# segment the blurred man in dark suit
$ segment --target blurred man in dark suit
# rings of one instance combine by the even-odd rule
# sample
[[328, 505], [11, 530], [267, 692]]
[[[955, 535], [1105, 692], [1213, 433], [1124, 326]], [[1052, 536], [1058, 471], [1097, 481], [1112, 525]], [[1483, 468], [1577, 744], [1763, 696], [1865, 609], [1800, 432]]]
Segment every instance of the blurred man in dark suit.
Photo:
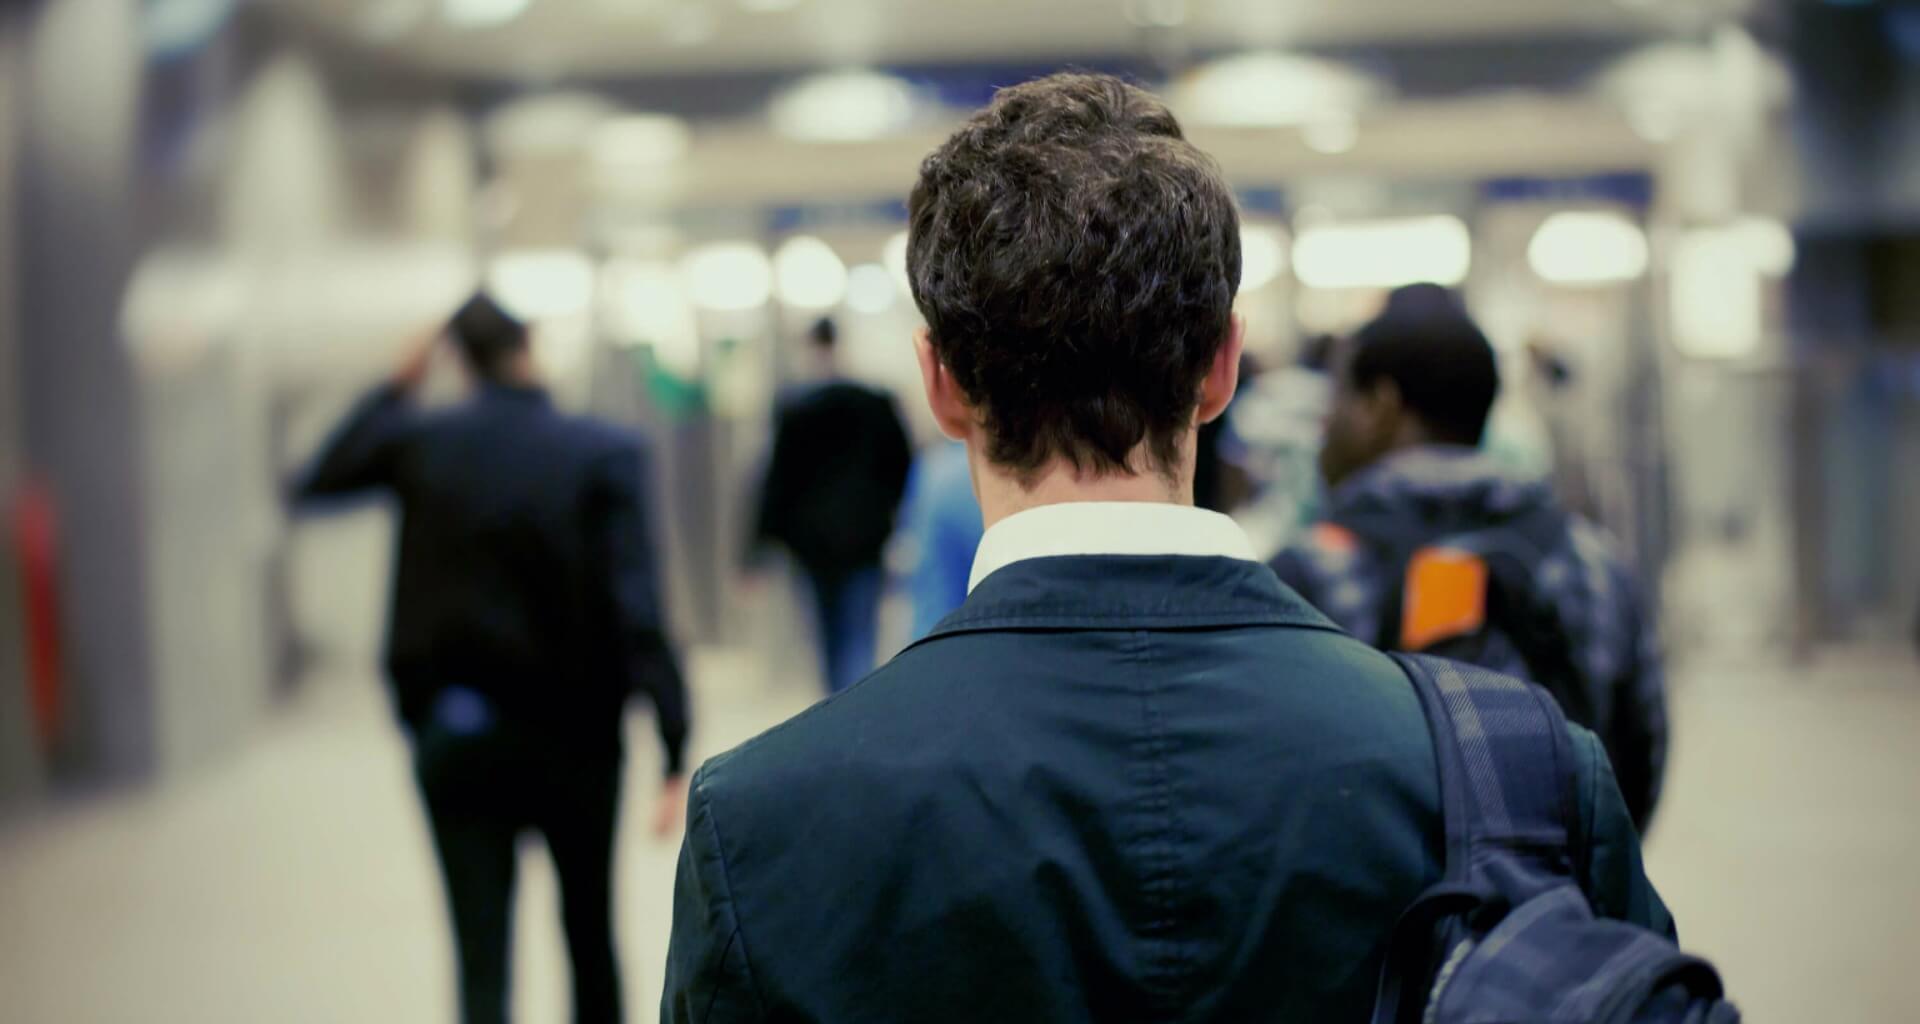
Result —
[[755, 541], [784, 544], [807, 576], [815, 599], [824, 675], [830, 692], [839, 692], [872, 671], [876, 650], [878, 613], [884, 582], [880, 559], [894, 526], [912, 462], [912, 450], [894, 400], [884, 392], [841, 378], [835, 364], [836, 326], [822, 318], [808, 334], [825, 379], [786, 401], [778, 415], [772, 454], [761, 496]]
[[482, 294], [467, 302], [448, 327], [478, 385], [471, 400], [441, 411], [422, 411], [413, 401], [440, 335], [427, 340], [396, 375], [363, 399], [327, 443], [296, 487], [303, 501], [383, 490], [397, 499], [402, 516], [386, 659], [399, 715], [413, 743], [415, 766], [444, 875], [457, 943], [463, 1020], [475, 1024], [506, 1019], [512, 898], [518, 836], [528, 829], [544, 835], [559, 877], [578, 1024], [602, 1024], [623, 1019], [611, 911], [613, 857], [623, 764], [622, 708], [636, 690], [652, 697], [667, 760], [655, 831], [666, 835], [683, 815], [682, 751], [688, 724], [683, 685], [667, 641], [648, 517], [646, 451], [640, 439], [609, 425], [559, 413], [538, 382], [526, 327]]

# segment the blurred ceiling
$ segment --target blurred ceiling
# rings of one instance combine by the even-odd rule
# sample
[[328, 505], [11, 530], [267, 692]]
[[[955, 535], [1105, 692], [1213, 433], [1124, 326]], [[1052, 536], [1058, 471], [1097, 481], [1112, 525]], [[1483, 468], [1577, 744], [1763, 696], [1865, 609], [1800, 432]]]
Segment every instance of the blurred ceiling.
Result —
[[376, 48], [416, 68], [466, 77], [581, 76], [617, 77], [850, 66], [1017, 62], [1180, 50], [1213, 53], [1255, 47], [1336, 47], [1389, 43], [1581, 38], [1632, 39], [1693, 30], [1713, 21], [1747, 13], [1756, 0], [284, 0], [270, 7], [293, 25], [359, 47]]

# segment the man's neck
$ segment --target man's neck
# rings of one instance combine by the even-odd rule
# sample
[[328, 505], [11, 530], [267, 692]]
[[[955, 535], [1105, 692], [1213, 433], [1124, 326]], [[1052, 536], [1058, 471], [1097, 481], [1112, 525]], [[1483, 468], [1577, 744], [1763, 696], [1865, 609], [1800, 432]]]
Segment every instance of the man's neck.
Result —
[[990, 528], [999, 521], [1031, 508], [1075, 502], [1107, 502], [1193, 505], [1190, 467], [1175, 480], [1161, 473], [1085, 475], [1063, 461], [1047, 466], [1029, 487], [970, 452], [970, 459], [984, 527]]

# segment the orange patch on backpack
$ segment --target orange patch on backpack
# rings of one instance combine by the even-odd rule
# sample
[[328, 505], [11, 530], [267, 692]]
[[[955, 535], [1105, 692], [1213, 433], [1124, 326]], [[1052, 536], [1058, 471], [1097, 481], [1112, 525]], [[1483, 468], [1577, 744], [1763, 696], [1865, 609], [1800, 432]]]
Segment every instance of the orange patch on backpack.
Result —
[[1446, 640], [1471, 634], [1483, 628], [1487, 622], [1488, 566], [1478, 555], [1456, 549], [1430, 548], [1417, 552], [1408, 565], [1402, 609], [1401, 647], [1411, 651], [1420, 651]]

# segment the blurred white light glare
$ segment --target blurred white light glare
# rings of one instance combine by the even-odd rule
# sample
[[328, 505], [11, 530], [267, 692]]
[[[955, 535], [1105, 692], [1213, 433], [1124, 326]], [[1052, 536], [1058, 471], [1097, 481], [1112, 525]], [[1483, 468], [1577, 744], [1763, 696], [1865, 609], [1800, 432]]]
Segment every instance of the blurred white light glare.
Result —
[[1334, 61], [1267, 52], [1228, 57], [1205, 64], [1174, 85], [1170, 97], [1182, 116], [1198, 123], [1244, 126], [1306, 124], [1327, 119], [1330, 111], [1354, 112], [1377, 98], [1383, 90], [1377, 79]]
[[857, 265], [850, 270], [847, 285], [846, 302], [849, 308], [856, 312], [866, 314], [880, 314], [890, 309], [898, 297], [899, 287], [893, 275], [882, 264], [869, 262]]
[[708, 244], [691, 250], [683, 259], [682, 270], [692, 302], [698, 307], [715, 311], [745, 311], [763, 307], [772, 294], [773, 272], [766, 254], [758, 245], [743, 240]]
[[1429, 282], [1450, 286], [1464, 282], [1471, 265], [1471, 239], [1467, 227], [1458, 217], [1442, 215], [1320, 225], [1303, 229], [1293, 247], [1293, 267], [1302, 284], [1319, 289], [1362, 288], [1390, 288], [1412, 283]]
[[684, 157], [690, 147], [691, 133], [686, 121], [673, 116], [660, 114], [630, 114], [608, 118], [596, 127], [591, 143], [592, 160], [604, 169], [648, 169], [672, 164]]
[[1566, 212], [1550, 215], [1535, 232], [1528, 248], [1528, 261], [1535, 273], [1545, 281], [1563, 285], [1598, 285], [1636, 280], [1644, 274], [1648, 265], [1648, 245], [1644, 231], [1624, 215], [1607, 212]]
[[783, 304], [799, 309], [827, 309], [838, 305], [848, 291], [848, 273], [842, 260], [830, 245], [815, 236], [796, 236], [783, 243], [775, 254], [773, 263], [776, 292]]
[[1657, 100], [1638, 100], [1628, 106], [1626, 115], [1629, 125], [1635, 133], [1647, 141], [1655, 143], [1673, 142], [1680, 135], [1684, 113], [1670, 104]]
[[1131, 23], [1142, 28], [1178, 28], [1188, 21], [1187, 0], [1126, 0], [1126, 16]]
[[1337, 115], [1305, 123], [1300, 129], [1303, 142], [1312, 150], [1324, 154], [1335, 155], [1351, 151], [1358, 144], [1359, 134], [1357, 119], [1350, 115]]
[[883, 264], [895, 282], [899, 292], [904, 295], [911, 295], [911, 283], [908, 268], [909, 233], [905, 231], [900, 231], [888, 239], [883, 248], [882, 257]]
[[1735, 359], [1755, 354], [1762, 341], [1762, 296], [1760, 275], [1743, 233], [1737, 226], [1686, 231], [1676, 241], [1671, 256], [1670, 291], [1675, 345], [1683, 355], [1705, 359]]
[[882, 137], [905, 127], [913, 113], [913, 96], [907, 83], [892, 76], [866, 71], [847, 71], [811, 76], [779, 94], [772, 102], [770, 116], [775, 131], [784, 137], [805, 141], [859, 141]]
[[496, 27], [509, 23], [524, 13], [531, 4], [531, 0], [444, 0], [443, 15], [448, 24], [458, 28], [473, 29]]
[[580, 314], [588, 310], [594, 295], [594, 269], [587, 256], [576, 249], [528, 249], [502, 252], [492, 260], [487, 273], [487, 288], [503, 306], [522, 319], [534, 321]]
[[1790, 273], [1797, 259], [1797, 247], [1791, 230], [1784, 224], [1772, 218], [1754, 216], [1740, 219], [1732, 228], [1743, 239], [1743, 246], [1756, 270], [1766, 276], [1780, 278]]
[[416, 30], [427, 20], [431, 6], [429, 0], [372, 0], [363, 9], [356, 22], [363, 38], [376, 43], [384, 43], [396, 41]]
[[603, 271], [605, 307], [612, 342], [623, 347], [651, 345], [659, 365], [680, 378], [692, 378], [698, 374], [700, 358], [698, 335], [681, 276], [673, 264], [654, 260], [614, 260]]
[[756, 13], [775, 13], [790, 10], [799, 6], [803, 0], [737, 0], [738, 6], [745, 11]]
[[1241, 233], [1242, 269], [1239, 290], [1244, 293], [1256, 291], [1272, 283], [1285, 268], [1286, 254], [1284, 239], [1279, 231], [1270, 226], [1244, 226]]

